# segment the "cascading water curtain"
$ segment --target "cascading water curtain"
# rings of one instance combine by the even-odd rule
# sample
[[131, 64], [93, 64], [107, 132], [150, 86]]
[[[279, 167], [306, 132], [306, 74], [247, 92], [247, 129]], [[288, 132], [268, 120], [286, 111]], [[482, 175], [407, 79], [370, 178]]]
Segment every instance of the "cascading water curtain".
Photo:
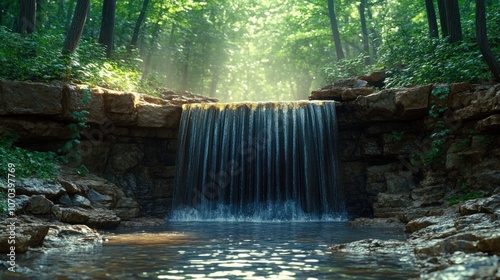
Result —
[[335, 107], [335, 102], [282, 102], [278, 103], [194, 104], [184, 105], [178, 138], [178, 148], [172, 220], [214, 220], [289, 221], [342, 219], [344, 211], [342, 186], [339, 179], [337, 127]]

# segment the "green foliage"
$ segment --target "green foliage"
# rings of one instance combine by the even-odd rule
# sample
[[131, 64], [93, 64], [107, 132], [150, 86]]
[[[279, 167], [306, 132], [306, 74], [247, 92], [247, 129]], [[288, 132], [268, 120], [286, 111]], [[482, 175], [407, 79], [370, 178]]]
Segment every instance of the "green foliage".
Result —
[[476, 141], [479, 143], [481, 143], [485, 146], [483, 147], [488, 147], [494, 141], [495, 137], [490, 135], [481, 135], [476, 137]]
[[[105, 58], [103, 47], [96, 43], [100, 30], [102, 1], [93, 0], [76, 54], [63, 58], [60, 53], [64, 36], [73, 14], [75, 1], [44, 0], [37, 8], [37, 32], [30, 35], [17, 34], [8, 29], [15, 26], [19, 11], [19, 1], [8, 1], [3, 6], [0, 33], [0, 77], [7, 79], [46, 81], [56, 79], [101, 86], [118, 90], [145, 92], [156, 96], [159, 88], [186, 90], [219, 98], [224, 101], [255, 100], [283, 100], [306, 99], [311, 89], [331, 82], [381, 69], [390, 75], [385, 84], [390, 87], [440, 82], [447, 83], [457, 81], [478, 81], [489, 79], [491, 75], [478, 50], [474, 34], [474, 5], [469, 1], [460, 1], [464, 41], [450, 45], [446, 40], [429, 38], [424, 1], [368, 1], [365, 12], [369, 36], [369, 54], [364, 50], [360, 27], [359, 1], [336, 1], [335, 6], [345, 59], [336, 62], [326, 2], [317, 0], [299, 1], [290, 0], [276, 1], [209, 0], [150, 1], [139, 35], [137, 49], [128, 49], [135, 24], [141, 10], [143, 1], [117, 1], [113, 58]], [[494, 54], [500, 59], [500, 16], [498, 3], [491, 1], [487, 8], [488, 38]], [[365, 55], [375, 62], [374, 66], [364, 66]], [[441, 114], [436, 107], [435, 115]]]
[[356, 57], [352, 59], [344, 59], [333, 64], [332, 66], [324, 68], [326, 79], [329, 83], [348, 78], [355, 76], [358, 76], [369, 72], [374, 70], [374, 66], [365, 66], [365, 55], [361, 54]]
[[470, 184], [464, 182], [460, 184], [458, 193], [452, 195], [449, 200], [449, 206], [451, 206], [468, 200], [480, 198], [484, 197], [484, 193], [480, 191], [479, 192], [471, 190], [470, 188]]
[[457, 151], [460, 152], [464, 151], [467, 147], [469, 147], [471, 140], [468, 138], [463, 138], [459, 140], [457, 144]]
[[[429, 109], [429, 115], [433, 118], [437, 118], [441, 116], [443, 116], [441, 115], [449, 109], [446, 107], [439, 106], [435, 105], [433, 101], [431, 101], [431, 106]], [[434, 124], [440, 126], [442, 125], [442, 122], [438, 122], [440, 123]]]
[[426, 151], [422, 156], [421, 159], [424, 164], [427, 165], [434, 163], [438, 157], [439, 158], [441, 154], [442, 156], [442, 147], [440, 146], [435, 146], [433, 145], [430, 150]]
[[388, 35], [380, 48], [378, 65], [386, 69], [389, 76], [386, 80], [387, 87], [393, 87], [408, 86], [418, 84], [425, 84], [438, 82], [445, 83], [464, 81], [470, 81], [487, 80], [491, 75], [484, 61], [475, 41], [475, 38], [468, 36], [461, 42], [450, 44], [446, 40], [430, 38], [427, 33], [427, 31], [415, 34], [408, 34], [401, 30], [398, 30]]
[[437, 97], [441, 100], [443, 100], [447, 98], [449, 94], [450, 90], [449, 86], [445, 85], [441, 85], [434, 87], [431, 93], [433, 96]]
[[60, 53], [60, 48], [58, 44], [64, 39], [61, 35], [51, 34], [40, 35], [35, 33], [30, 36], [23, 36], [17, 33], [12, 32], [3, 26], [0, 26], [0, 37], [2, 41], [0, 45], [0, 63], [3, 67], [0, 67], [0, 77], [5, 79], [20, 80], [36, 80], [47, 81], [55, 79], [60, 79], [67, 70], [67, 67]]
[[39, 178], [54, 178], [57, 173], [56, 162], [57, 164], [57, 155], [52, 152], [46, 152], [30, 151], [14, 146], [14, 144], [17, 140], [17, 136], [10, 134], [0, 135], [0, 178], [7, 178], [7, 167], [10, 162], [16, 165], [16, 178], [38, 177]]
[[[430, 126], [434, 128], [434, 132], [430, 134], [431, 141], [431, 148], [416, 156], [424, 165], [430, 165], [437, 162], [443, 163], [445, 159], [445, 150], [444, 148], [449, 136], [452, 132], [452, 129], [448, 128], [447, 124], [443, 118], [444, 113], [449, 109], [447, 106], [437, 106], [433, 100], [431, 100], [431, 105], [429, 109], [429, 115], [432, 122]], [[438, 98], [439, 100], [443, 100], [447, 98], [449, 94], [449, 85], [440, 85], [433, 88], [431, 95]]]
[[72, 169], [73, 172], [83, 177], [87, 176], [90, 172], [86, 166], [85, 165], [81, 165], [79, 166], [78, 166]]
[[[79, 147], [84, 129], [88, 127], [86, 123], [89, 112], [86, 110], [76, 110], [71, 113], [72, 118], [77, 122], [69, 125], [69, 130], [71, 131], [70, 138], [61, 149], [57, 150], [59, 154], [63, 155], [62, 160], [65, 164], [69, 163], [69, 159], [74, 160], [77, 162], [81, 162], [82, 156], [78, 147]], [[79, 103], [86, 106], [90, 101], [91, 97], [89, 88], [82, 91], [82, 98]], [[73, 172], [82, 176], [86, 176], [89, 172], [86, 166], [80, 165], [73, 168]]]
[[[429, 136], [433, 139], [435, 139], [435, 141], [442, 141], [442, 139], [446, 136], [451, 133], [451, 129], [444, 129], [430, 135], [432, 136]], [[442, 142], [438, 142], [440, 143]]]
[[391, 135], [391, 139], [392, 141], [401, 142], [404, 136], [405, 132], [403, 131], [392, 131]]
[[448, 138], [448, 135], [453, 131], [448, 128], [438, 130], [437, 132], [431, 134], [430, 137], [432, 140], [430, 149], [422, 154], [421, 159], [424, 164], [428, 165], [433, 163], [439, 160], [442, 162], [444, 161], [444, 152], [445, 154], [444, 146]]
[[[71, 117], [77, 122], [71, 124], [68, 126], [71, 133], [70, 136], [70, 140], [65, 144], [63, 148], [59, 149], [58, 152], [62, 154], [66, 154], [73, 150], [77, 148], [80, 143], [82, 132], [83, 134], [83, 129], [87, 128], [86, 122], [87, 118], [85, 117], [90, 113], [86, 110], [77, 110], [72, 112], [71, 113]], [[86, 89], [82, 91], [82, 100], [80, 100], [80, 104], [85, 105], [90, 102], [90, 89]]]
[[157, 83], [146, 87], [147, 91], [143, 91], [142, 74], [139, 68], [141, 62], [137, 52], [128, 52], [123, 48], [117, 50], [115, 59], [106, 59], [104, 48], [92, 39], [86, 40], [81, 40], [77, 52], [66, 57], [61, 54], [61, 45], [64, 40], [64, 36], [55, 30], [49, 30], [43, 33], [34, 33], [28, 36], [13, 32], [0, 25], [0, 37], [4, 41], [0, 46], [0, 78], [15, 80], [23, 80], [44, 81], [57, 80], [74, 81], [91, 85], [126, 91], [138, 91], [146, 93], [156, 94]]

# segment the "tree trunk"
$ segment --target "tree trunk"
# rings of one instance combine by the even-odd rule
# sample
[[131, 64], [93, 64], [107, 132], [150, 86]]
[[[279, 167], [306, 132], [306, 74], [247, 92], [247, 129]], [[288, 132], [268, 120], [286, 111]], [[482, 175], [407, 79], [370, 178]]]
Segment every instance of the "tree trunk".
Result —
[[445, 0], [438, 0], [438, 9], [440, 18], [440, 22], [442, 34], [442, 38], [445, 38], [449, 36], [449, 32], [447, 24], [447, 17], [445, 5]]
[[[370, 31], [372, 35], [372, 56], [373, 60], [376, 60], [378, 56], [379, 41], [379, 37], [377, 32], [373, 25], [370, 25]], [[371, 23], [372, 21], [373, 23], [373, 18], [372, 13], [370, 7], [367, 7], [367, 16]]]
[[104, 0], [103, 4], [102, 15], [102, 21], [101, 25], [99, 38], [98, 42], [104, 45], [106, 49], [106, 56], [110, 58], [113, 50], [114, 42], [115, 14], [116, 10], [116, 0]]
[[433, 2], [433, 0], [425, 0], [427, 16], [428, 24], [429, 26], [430, 36], [434, 38], [438, 38], [438, 30], [436, 14]]
[[[51, 16], [49, 15], [43, 15], [45, 7], [44, 4], [50, 5], [47, 3], [43, 3], [43, 0], [36, 0], [36, 18], [35, 23], [36, 21], [36, 26], [43, 28], [44, 24], [44, 20]], [[49, 19], [48, 19], [49, 21], [51, 20]]]
[[447, 19], [447, 25], [450, 37], [450, 43], [452, 43], [457, 42], [462, 40], [462, 32], [461, 25], [460, 12], [458, 2], [458, 0], [445, 0], [445, 4]]
[[20, 11], [17, 29], [18, 34], [19, 33], [23, 33], [25, 32], [29, 34], [33, 33], [35, 31], [36, 23], [36, 0], [20, 0]]
[[64, 41], [62, 53], [64, 54], [73, 53], [75, 52], [83, 30], [85, 23], [88, 11], [90, 7], [90, 0], [77, 0], [77, 3], [75, 9], [74, 15], [69, 29], [66, 35], [65, 41]]
[[366, 0], [362, 0], [360, 1], [359, 10], [360, 18], [361, 22], [362, 34], [363, 48], [365, 56], [365, 65], [370, 65], [370, 56], [369, 47], [368, 34], [366, 21], [365, 12]]
[[478, 45], [483, 57], [492, 73], [495, 80], [500, 82], [500, 65], [492, 52], [490, 47], [488, 43], [487, 34], [485, 0], [476, 0], [476, 37]]
[[[146, 79], [148, 76], [151, 70], [152, 64], [152, 60], [153, 54], [156, 50], [155, 46], [161, 27], [160, 21], [157, 21], [154, 26], [152, 33], [151, 40], [150, 38], [149, 45], [150, 47], [145, 59], [144, 66], [143, 75], [142, 79]], [[162, 15], [161, 13], [160, 18], [160, 20]]]
[[150, 0], [144, 0], [142, 8], [140, 14], [138, 18], [135, 26], [134, 29], [131, 42], [129, 48], [130, 49], [136, 48], [138, 40], [140, 28], [145, 18], [145, 16], [147, 9], [149, 1]]
[[341, 43], [339, 30], [338, 28], [338, 24], [334, 8], [334, 0], [328, 0], [328, 4], [329, 16], [331, 27], [333, 39], [335, 46], [337, 58], [339, 61], [343, 59], [344, 55]]
[[[344, 43], [343, 45], [345, 53], [345, 57], [350, 58], [352, 57], [351, 50], [351, 48], [348, 41], [344, 39]], [[350, 21], [349, 17], [348, 16], [344, 16], [344, 23], [347, 27], [349, 25]]]
[[170, 32], [169, 36], [167, 40], [167, 49], [166, 53], [165, 62], [166, 68], [165, 75], [167, 78], [167, 83], [174, 83], [175, 71], [174, 63], [173, 58], [174, 48], [175, 50], [174, 43], [174, 37], [176, 29], [176, 25], [174, 21], [171, 26], [170, 28]]

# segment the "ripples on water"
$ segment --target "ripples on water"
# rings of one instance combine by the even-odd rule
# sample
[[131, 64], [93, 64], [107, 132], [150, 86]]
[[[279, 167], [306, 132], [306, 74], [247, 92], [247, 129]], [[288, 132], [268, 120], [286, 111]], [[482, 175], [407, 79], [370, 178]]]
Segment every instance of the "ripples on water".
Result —
[[418, 276], [409, 263], [404, 261], [404, 256], [393, 255], [389, 256], [357, 257], [330, 253], [328, 246], [335, 243], [348, 242], [366, 238], [395, 239], [404, 239], [406, 235], [393, 229], [375, 228], [357, 228], [349, 227], [343, 222], [283, 222], [279, 223], [227, 222], [169, 222], [166, 226], [159, 228], [152, 228], [140, 233], [123, 231], [109, 234], [109, 241], [102, 246], [70, 251], [58, 249], [43, 253], [28, 253], [21, 257], [17, 264], [30, 274], [4, 274], [4, 279], [405, 279]]

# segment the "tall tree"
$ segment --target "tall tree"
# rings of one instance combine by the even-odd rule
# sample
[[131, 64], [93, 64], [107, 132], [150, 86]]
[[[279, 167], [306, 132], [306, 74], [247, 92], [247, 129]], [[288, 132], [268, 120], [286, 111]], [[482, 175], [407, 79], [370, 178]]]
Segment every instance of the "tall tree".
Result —
[[370, 60], [370, 53], [369, 48], [368, 33], [366, 21], [365, 11], [366, 5], [366, 0], [360, 0], [359, 11], [361, 24], [362, 32], [363, 49], [365, 54], [365, 65], [369, 65], [371, 63]]
[[[149, 49], [144, 62], [143, 77], [143, 79], [148, 77], [149, 74], [151, 70], [152, 59], [154, 52], [156, 48], [157, 41], [159, 37], [161, 29], [162, 26], [160, 21], [161, 17], [161, 15], [159, 18], [155, 23], [153, 27], [152, 33], [150, 37], [149, 44]], [[160, 14], [164, 13], [160, 12]]]
[[73, 53], [75, 52], [83, 30], [87, 16], [90, 6], [90, 0], [77, 0], [77, 2], [73, 18], [65, 39], [63, 46], [63, 54]]
[[335, 46], [337, 58], [339, 61], [343, 59], [344, 58], [344, 54], [341, 43], [340, 35], [338, 27], [338, 24], [335, 12], [334, 5], [334, 0], [328, 0], [328, 6], [329, 16], [331, 27], [333, 39]]
[[436, 14], [433, 2], [433, 0], [425, 0], [426, 7], [427, 17], [429, 28], [430, 35], [431, 37], [438, 38], [438, 30]]
[[37, 5], [36, 0], [20, 0], [19, 4], [20, 6], [19, 20], [18, 21], [17, 32], [22, 33], [26, 32], [26, 33], [30, 34], [34, 32], [35, 31], [36, 23], [36, 7]]
[[447, 23], [447, 28], [449, 32], [450, 40], [451, 43], [461, 41], [463, 36], [462, 35], [461, 21], [458, 0], [445, 0], [446, 15]]
[[114, 45], [114, 34], [115, 24], [116, 4], [116, 0], [104, 0], [103, 4], [102, 15], [102, 19], [99, 38], [98, 42], [104, 45], [106, 49], [106, 55], [108, 58], [111, 57]]
[[483, 57], [486, 62], [496, 81], [500, 81], [500, 65], [496, 59], [488, 43], [487, 32], [485, 5], [485, 0], [476, 0], [476, 22], [475, 20], [476, 28], [476, 37], [478, 45]]
[[[373, 24], [370, 24], [370, 31], [372, 42], [372, 54], [373, 60], [376, 60], [377, 59], [378, 49], [380, 46], [380, 41], [378, 33]], [[366, 9], [367, 13], [367, 18], [371, 21], [369, 22], [373, 22], [373, 19], [372, 10], [370, 6], [369, 5]]]
[[438, 8], [440, 20], [440, 24], [442, 33], [442, 38], [445, 38], [449, 36], [449, 33], [447, 21], [447, 16], [446, 9], [445, 0], [438, 0]]
[[131, 42], [129, 48], [129, 49], [137, 47], [138, 39], [141, 26], [144, 21], [149, 2], [149, 0], [144, 0], [141, 11], [135, 25], [133, 33]]

